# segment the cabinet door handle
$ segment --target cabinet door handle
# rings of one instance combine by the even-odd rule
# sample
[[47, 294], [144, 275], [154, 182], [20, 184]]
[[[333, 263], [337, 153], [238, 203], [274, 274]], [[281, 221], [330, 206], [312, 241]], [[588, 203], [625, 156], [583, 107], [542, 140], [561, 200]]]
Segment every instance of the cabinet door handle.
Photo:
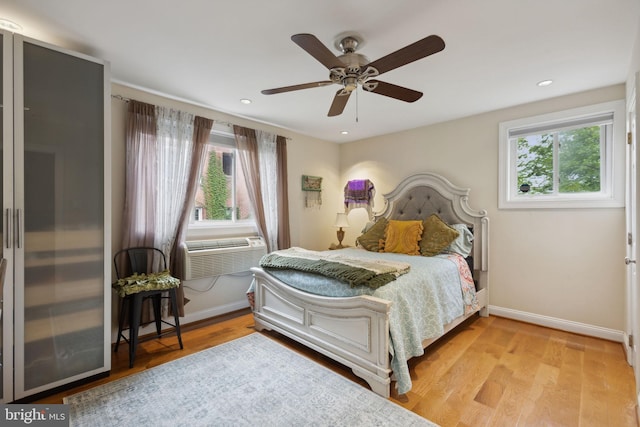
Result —
[[12, 239], [13, 241], [12, 233], [13, 229], [12, 224], [12, 217], [11, 213], [12, 209], [8, 208], [5, 211], [6, 233], [5, 231], [6, 241], [6, 249], [11, 249], [12, 245]]
[[17, 248], [20, 249], [22, 248], [22, 211], [21, 209], [17, 209], [16, 214], [16, 229], [17, 237], [16, 235], [17, 244]]
[[628, 265], [633, 263], [634, 265], [636, 262], [636, 260], [633, 260], [627, 257], [625, 257], [625, 264]]

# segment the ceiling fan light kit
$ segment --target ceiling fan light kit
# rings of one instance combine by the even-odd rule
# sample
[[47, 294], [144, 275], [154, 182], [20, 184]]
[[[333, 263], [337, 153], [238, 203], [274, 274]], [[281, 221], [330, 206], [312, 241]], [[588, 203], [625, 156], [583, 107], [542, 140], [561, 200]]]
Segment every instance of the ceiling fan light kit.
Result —
[[365, 56], [355, 52], [362, 43], [361, 39], [355, 36], [344, 36], [336, 44], [341, 50], [343, 54], [339, 56], [334, 55], [329, 49], [312, 34], [296, 34], [291, 37], [292, 41], [298, 45], [317, 60], [329, 70], [329, 80], [289, 86], [265, 90], [260, 93], [267, 95], [325, 86], [332, 84], [338, 84], [343, 87], [336, 92], [327, 116], [337, 116], [343, 112], [351, 93], [361, 86], [363, 90], [407, 102], [414, 102], [421, 98], [423, 94], [415, 90], [373, 79], [379, 75], [436, 53], [442, 51], [446, 45], [438, 35], [431, 35], [372, 62]]

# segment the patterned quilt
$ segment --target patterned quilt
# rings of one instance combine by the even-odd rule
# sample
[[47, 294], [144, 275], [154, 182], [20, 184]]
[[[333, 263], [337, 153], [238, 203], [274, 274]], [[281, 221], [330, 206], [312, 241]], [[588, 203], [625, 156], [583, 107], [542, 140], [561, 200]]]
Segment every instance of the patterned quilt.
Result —
[[361, 249], [349, 248], [340, 250], [343, 254], [368, 258], [372, 260], [381, 259], [409, 263], [410, 271], [406, 274], [399, 276], [396, 280], [376, 289], [363, 285], [353, 287], [337, 280], [318, 275], [289, 270], [264, 269], [277, 278], [295, 288], [319, 295], [341, 297], [364, 295], [372, 295], [392, 302], [390, 317], [390, 340], [391, 366], [396, 378], [398, 393], [405, 394], [411, 389], [412, 384], [407, 363], [408, 359], [424, 354], [422, 341], [444, 334], [443, 326], [461, 315], [475, 311], [478, 307], [473, 280], [467, 263], [459, 254], [445, 254], [432, 257], [412, 256], [398, 254], [369, 252]]

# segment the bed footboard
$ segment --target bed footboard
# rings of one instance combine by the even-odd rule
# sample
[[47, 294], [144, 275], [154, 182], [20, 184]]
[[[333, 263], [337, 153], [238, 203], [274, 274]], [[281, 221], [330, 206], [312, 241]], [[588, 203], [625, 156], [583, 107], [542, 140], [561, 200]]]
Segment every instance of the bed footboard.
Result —
[[364, 379], [376, 393], [386, 397], [390, 396], [389, 329], [389, 313], [391, 302], [369, 296], [339, 298], [318, 296], [296, 290], [264, 272], [261, 268], [251, 268], [254, 275], [255, 306], [254, 311], [255, 326], [257, 330], [274, 330], [299, 342], [351, 368], [354, 374]]

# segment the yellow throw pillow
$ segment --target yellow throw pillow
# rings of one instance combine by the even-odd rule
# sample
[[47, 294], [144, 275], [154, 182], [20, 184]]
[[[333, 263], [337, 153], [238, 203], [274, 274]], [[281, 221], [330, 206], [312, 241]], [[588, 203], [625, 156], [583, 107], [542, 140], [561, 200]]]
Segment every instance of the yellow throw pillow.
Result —
[[385, 232], [388, 222], [387, 218], [381, 217], [372, 227], [355, 240], [364, 248], [369, 251], [378, 252], [380, 249], [380, 240], [384, 241]]
[[420, 247], [419, 242], [423, 232], [423, 222], [418, 220], [414, 221], [408, 221], [390, 220], [387, 226], [385, 236], [384, 247], [382, 251], [390, 253], [401, 253], [411, 255], [420, 255]]
[[424, 256], [433, 256], [439, 254], [442, 250], [446, 248], [459, 236], [459, 232], [442, 221], [435, 213], [431, 215], [423, 221], [424, 231], [420, 245], [420, 253]]

